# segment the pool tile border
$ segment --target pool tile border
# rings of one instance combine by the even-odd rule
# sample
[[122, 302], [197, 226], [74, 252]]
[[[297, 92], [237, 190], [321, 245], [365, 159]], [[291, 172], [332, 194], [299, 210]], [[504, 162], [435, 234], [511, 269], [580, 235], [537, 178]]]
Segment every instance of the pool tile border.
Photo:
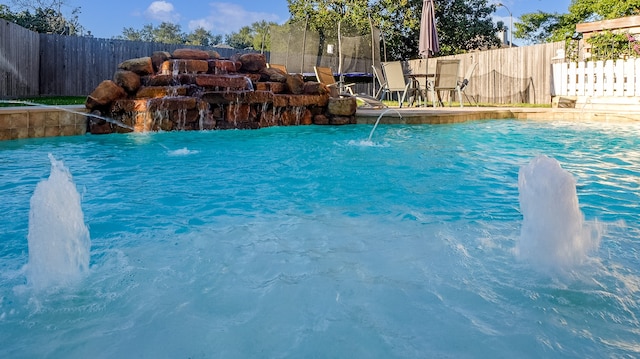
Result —
[[64, 106], [57, 108], [34, 106], [32, 107], [12, 107], [0, 108], [0, 140], [9, 140], [31, 138], [64, 136], [85, 135], [87, 128], [87, 120], [86, 116], [79, 114], [65, 111], [64, 108], [79, 112], [85, 112], [84, 106]]

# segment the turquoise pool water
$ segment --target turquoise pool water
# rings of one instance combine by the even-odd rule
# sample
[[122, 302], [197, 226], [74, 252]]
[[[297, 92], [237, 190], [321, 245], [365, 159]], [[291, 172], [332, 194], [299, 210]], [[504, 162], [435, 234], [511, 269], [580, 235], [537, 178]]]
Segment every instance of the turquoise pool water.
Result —
[[[640, 355], [640, 137], [638, 124], [563, 123], [511, 121], [507, 120], [431, 126], [379, 126], [368, 144], [369, 126], [271, 128], [253, 131], [225, 131], [70, 137], [0, 142], [0, 333], [0, 357], [111, 358], [115, 357], [220, 358], [330, 357], [334, 358], [629, 357]], [[553, 158], [576, 179], [579, 206], [587, 223], [601, 228], [599, 246], [581, 263], [561, 272], [521, 259], [516, 252], [523, 220], [519, 205], [518, 170], [540, 154]], [[27, 274], [30, 201], [38, 184], [52, 171], [48, 154], [65, 163], [80, 194], [82, 212], [91, 237], [90, 268], [77, 283], [37, 290], [28, 285]], [[63, 222], [69, 210], [53, 206]]]

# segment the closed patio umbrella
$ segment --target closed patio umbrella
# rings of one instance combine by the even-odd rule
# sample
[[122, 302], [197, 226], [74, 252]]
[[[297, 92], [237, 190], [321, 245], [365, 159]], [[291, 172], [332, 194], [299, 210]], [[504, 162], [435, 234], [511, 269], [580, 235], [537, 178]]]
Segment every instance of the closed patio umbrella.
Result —
[[[435, 9], [434, 0], [423, 0], [423, 5], [421, 17], [419, 40], [419, 55], [426, 59], [427, 63], [429, 57], [435, 55], [439, 50], [439, 43], [435, 18]], [[431, 87], [433, 98], [433, 84], [429, 85], [429, 80], [425, 81], [427, 87]], [[428, 62], [425, 66], [425, 75], [428, 75]], [[434, 106], [436, 101], [432, 98]], [[425, 97], [425, 104], [426, 102], [426, 95]]]
[[419, 43], [419, 55], [425, 58], [432, 56], [439, 51], [439, 43], [435, 19], [435, 15], [434, 0], [423, 0], [423, 6], [420, 26]]

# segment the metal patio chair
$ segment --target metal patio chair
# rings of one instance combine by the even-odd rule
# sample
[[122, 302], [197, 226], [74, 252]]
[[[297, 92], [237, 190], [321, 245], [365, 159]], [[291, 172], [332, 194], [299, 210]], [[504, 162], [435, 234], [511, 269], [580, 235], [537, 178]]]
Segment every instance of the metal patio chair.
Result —
[[[458, 76], [460, 64], [460, 60], [437, 60], [436, 67], [436, 76], [432, 92], [437, 98], [437, 104], [444, 106], [442, 101], [441, 92], [445, 91], [449, 92], [449, 105], [450, 107], [455, 93], [457, 93], [460, 100], [460, 107], [463, 107], [462, 100], [461, 91], [458, 80]], [[434, 108], [436, 105], [435, 96], [434, 98]]]
[[[410, 88], [411, 83], [406, 80], [403, 70], [402, 65], [400, 61], [395, 61], [391, 62], [381, 62], [385, 80], [386, 78], [386, 88], [389, 94], [396, 93], [400, 108], [402, 106], [408, 93], [409, 93], [414, 89]], [[403, 96], [399, 96], [401, 92]]]
[[372, 65], [373, 74], [379, 87], [374, 96], [376, 99], [380, 100], [384, 98], [389, 94], [389, 92], [382, 68], [380, 65]]
[[330, 67], [326, 67], [314, 66], [314, 71], [316, 75], [317, 81], [327, 86], [331, 90], [331, 95], [335, 97], [342, 95], [353, 95], [352, 87], [356, 84], [354, 83], [347, 84], [342, 81], [335, 79], [333, 72]]

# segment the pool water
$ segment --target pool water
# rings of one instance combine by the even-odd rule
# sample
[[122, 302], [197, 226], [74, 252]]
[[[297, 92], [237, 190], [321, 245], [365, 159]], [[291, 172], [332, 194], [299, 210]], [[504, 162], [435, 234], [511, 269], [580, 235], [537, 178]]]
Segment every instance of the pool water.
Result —
[[[319, 127], [313, 126], [271, 128], [249, 131], [180, 132], [51, 138], [0, 142], [0, 326], [1, 358], [111, 358], [115, 357], [226, 358], [325, 357], [329, 358], [626, 357], [640, 356], [640, 124], [544, 122], [502, 120], [431, 126], [379, 125], [369, 143], [370, 126]], [[575, 178], [579, 206], [586, 224], [598, 228], [599, 244], [579, 263], [559, 271], [535, 261], [524, 260], [517, 253], [523, 219], [519, 203], [518, 170], [542, 154], [554, 159]], [[77, 282], [36, 289], [28, 281], [30, 201], [36, 188], [52, 171], [49, 153], [68, 169], [81, 197], [82, 213], [91, 238], [90, 267]], [[62, 221], [69, 210], [53, 205]]]

